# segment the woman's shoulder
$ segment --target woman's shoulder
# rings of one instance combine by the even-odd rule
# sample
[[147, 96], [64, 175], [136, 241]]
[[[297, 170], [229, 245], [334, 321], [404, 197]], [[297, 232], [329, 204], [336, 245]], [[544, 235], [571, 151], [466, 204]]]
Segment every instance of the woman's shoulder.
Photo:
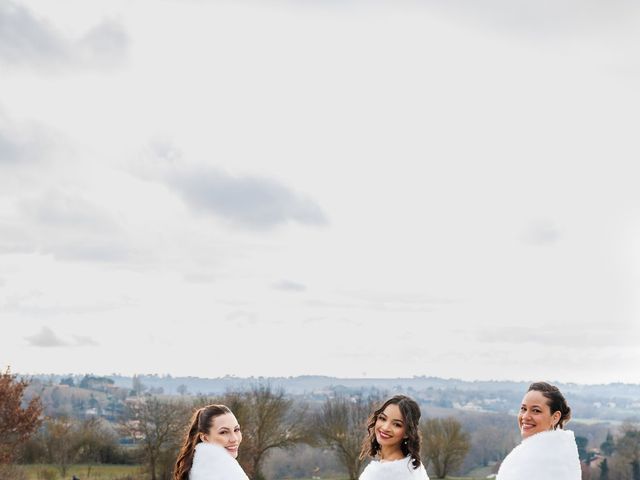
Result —
[[522, 441], [504, 460], [498, 473], [498, 480], [524, 480], [530, 478], [553, 478], [559, 480], [572, 480], [581, 478], [581, 472], [577, 449], [573, 432], [564, 430], [556, 430], [545, 432], [540, 432]]
[[577, 447], [573, 431], [560, 429], [538, 433], [522, 441], [520, 448], [530, 450], [538, 454], [549, 456], [558, 456], [565, 457], [573, 455], [578, 456]]
[[398, 479], [400, 478], [422, 480], [429, 480], [423, 464], [416, 468], [413, 466], [411, 457], [405, 457], [405, 458], [393, 461], [385, 461], [373, 460], [367, 465], [358, 480], [388, 480], [389, 478]]
[[189, 476], [190, 480], [247, 480], [247, 477], [239, 464], [223, 447], [205, 442], [196, 444], [192, 466]]

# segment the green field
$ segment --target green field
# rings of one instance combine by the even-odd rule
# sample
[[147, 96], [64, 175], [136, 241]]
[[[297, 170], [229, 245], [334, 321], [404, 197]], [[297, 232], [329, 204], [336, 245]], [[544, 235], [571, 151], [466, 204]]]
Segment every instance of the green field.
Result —
[[142, 467], [134, 465], [73, 465], [68, 468], [64, 478], [61, 477], [60, 471], [56, 466], [50, 465], [39, 465], [26, 465], [22, 467], [26, 471], [28, 480], [70, 480], [74, 474], [81, 480], [146, 480], [147, 476], [143, 472]]
[[[26, 472], [28, 480], [70, 480], [74, 474], [81, 480], [148, 480], [148, 475], [144, 473], [142, 466], [118, 465], [73, 465], [68, 468], [66, 476], [62, 479], [59, 469], [52, 465], [45, 465], [38, 464], [34, 465], [26, 465], [21, 468]], [[484, 476], [477, 477], [447, 477], [447, 480], [485, 480]], [[323, 479], [326, 480], [346, 480], [346, 478]]]

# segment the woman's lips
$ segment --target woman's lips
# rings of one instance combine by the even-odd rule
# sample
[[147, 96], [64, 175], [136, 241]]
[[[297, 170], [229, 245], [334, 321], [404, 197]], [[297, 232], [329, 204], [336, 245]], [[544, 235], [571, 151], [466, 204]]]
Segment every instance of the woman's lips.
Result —
[[386, 440], [392, 438], [392, 436], [383, 432], [379, 430], [377, 432], [380, 437]]

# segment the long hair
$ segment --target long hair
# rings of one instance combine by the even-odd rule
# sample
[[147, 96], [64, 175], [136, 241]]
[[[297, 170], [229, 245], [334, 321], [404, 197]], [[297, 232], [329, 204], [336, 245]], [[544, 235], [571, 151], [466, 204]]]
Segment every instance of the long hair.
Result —
[[404, 456], [411, 456], [411, 462], [414, 469], [418, 468], [421, 464], [420, 456], [421, 442], [421, 435], [419, 429], [419, 423], [421, 415], [420, 409], [417, 403], [409, 397], [402, 395], [396, 395], [387, 400], [377, 409], [372, 413], [367, 422], [367, 433], [363, 441], [360, 457], [362, 459], [369, 457], [376, 457], [382, 448], [375, 437], [375, 425], [379, 416], [389, 404], [394, 404], [398, 406], [402, 415], [405, 425], [407, 438], [401, 442], [401, 449]]
[[213, 404], [197, 409], [193, 414], [190, 421], [190, 425], [187, 431], [181, 448], [179, 452], [174, 470], [173, 480], [188, 480], [193, 461], [196, 445], [202, 442], [200, 434], [208, 434], [213, 422], [214, 418], [232, 412], [226, 405]]
[[561, 417], [557, 424], [554, 425], [554, 429], [558, 428], [563, 429], [566, 423], [568, 423], [571, 418], [571, 409], [563, 395], [557, 387], [546, 382], [535, 382], [530, 385], [528, 391], [538, 391], [546, 398], [552, 414], [559, 410]]

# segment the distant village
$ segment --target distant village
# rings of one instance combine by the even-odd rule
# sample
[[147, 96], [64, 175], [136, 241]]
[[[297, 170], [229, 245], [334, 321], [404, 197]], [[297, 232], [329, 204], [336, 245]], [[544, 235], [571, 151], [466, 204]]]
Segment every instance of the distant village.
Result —
[[[116, 418], [128, 398], [149, 395], [168, 397], [175, 396], [217, 396], [232, 391], [242, 391], [256, 384], [266, 384], [276, 389], [280, 389], [293, 398], [310, 402], [321, 402], [335, 395], [369, 396], [377, 394], [404, 393], [413, 397], [425, 408], [437, 414], [447, 410], [498, 413], [515, 415], [523, 393], [527, 386], [527, 382], [470, 382], [432, 377], [416, 377], [404, 379], [343, 379], [317, 376], [257, 378], [223, 377], [219, 378], [173, 377], [169, 375], [97, 376], [89, 375], [32, 375], [27, 395], [41, 395], [51, 413], [65, 413], [78, 416], [94, 415]], [[640, 384], [581, 385], [573, 384], [559, 384], [570, 400], [576, 422], [585, 421], [620, 422], [630, 418], [640, 418]]]

